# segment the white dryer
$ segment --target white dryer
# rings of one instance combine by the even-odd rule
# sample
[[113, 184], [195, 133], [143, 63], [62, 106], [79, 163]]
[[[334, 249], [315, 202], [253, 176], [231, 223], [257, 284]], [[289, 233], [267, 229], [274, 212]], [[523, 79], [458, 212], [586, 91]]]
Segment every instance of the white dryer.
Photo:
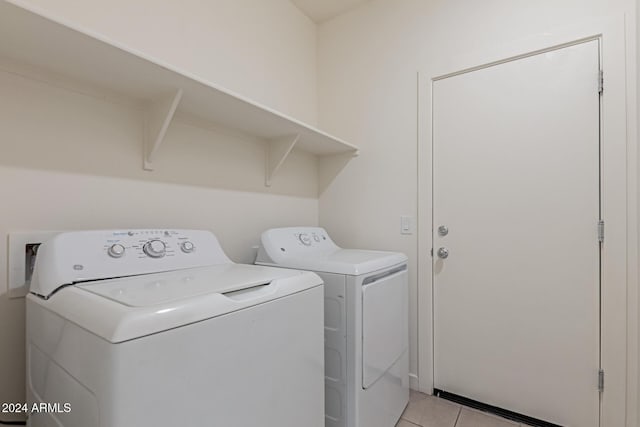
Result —
[[191, 230], [128, 230], [72, 232], [58, 235], [39, 248], [27, 306], [27, 407], [36, 409], [27, 420], [31, 426], [95, 427], [173, 427], [178, 426], [245, 427], [250, 426], [291, 427], [324, 425], [323, 322], [323, 289], [321, 279], [313, 273], [231, 263], [211, 232]]
[[325, 427], [394, 427], [409, 400], [408, 355], [408, 294], [407, 257], [401, 253], [342, 249], [334, 243], [323, 228], [311, 227], [270, 229], [262, 234], [256, 264], [315, 271], [325, 282]]

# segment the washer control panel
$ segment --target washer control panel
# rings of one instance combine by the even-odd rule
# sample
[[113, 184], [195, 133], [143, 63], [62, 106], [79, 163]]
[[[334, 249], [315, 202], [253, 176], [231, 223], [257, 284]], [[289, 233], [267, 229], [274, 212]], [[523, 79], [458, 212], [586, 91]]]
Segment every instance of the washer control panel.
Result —
[[231, 263], [214, 234], [206, 230], [146, 229], [134, 230], [99, 230], [68, 232], [58, 234], [42, 244], [39, 248], [30, 289], [31, 292], [45, 298], [53, 294], [57, 288], [82, 281], [137, 275], [189, 268], [210, 266]]
[[107, 255], [112, 258], [136, 257], [141, 258], [147, 257], [153, 259], [157, 259], [174, 256], [178, 253], [187, 254], [195, 254], [197, 250], [197, 246], [189, 235], [189, 231], [163, 230], [135, 230], [137, 231], [115, 232], [105, 240], [104, 246]]

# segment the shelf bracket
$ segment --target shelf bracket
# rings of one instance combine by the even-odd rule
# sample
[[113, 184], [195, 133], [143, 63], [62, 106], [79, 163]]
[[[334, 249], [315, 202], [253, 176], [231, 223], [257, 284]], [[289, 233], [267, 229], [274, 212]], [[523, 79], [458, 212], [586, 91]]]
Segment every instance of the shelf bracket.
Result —
[[269, 141], [266, 156], [266, 169], [265, 186], [270, 187], [272, 182], [272, 180], [300, 138], [300, 134], [294, 134]]
[[153, 170], [153, 166], [152, 161], [163, 141], [167, 130], [183, 94], [182, 89], [178, 89], [173, 95], [165, 97], [155, 102], [151, 103], [145, 114], [144, 155], [143, 169], [149, 171]]

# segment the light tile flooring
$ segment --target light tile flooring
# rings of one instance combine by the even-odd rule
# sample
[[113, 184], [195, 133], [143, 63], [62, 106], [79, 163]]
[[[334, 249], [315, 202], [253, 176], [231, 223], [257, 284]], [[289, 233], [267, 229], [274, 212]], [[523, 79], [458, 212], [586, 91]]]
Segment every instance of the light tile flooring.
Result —
[[396, 427], [414, 427], [418, 426], [425, 427], [516, 427], [525, 426], [503, 418], [465, 407], [455, 403], [432, 396], [417, 392], [411, 391], [409, 403]]

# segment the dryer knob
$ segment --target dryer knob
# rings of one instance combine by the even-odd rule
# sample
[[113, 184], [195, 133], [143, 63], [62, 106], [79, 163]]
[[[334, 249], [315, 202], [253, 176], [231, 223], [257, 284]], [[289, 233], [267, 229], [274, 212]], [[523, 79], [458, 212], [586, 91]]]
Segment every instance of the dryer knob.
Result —
[[143, 249], [144, 253], [150, 257], [155, 258], [160, 258], [166, 255], [166, 247], [165, 243], [159, 240], [155, 239], [151, 240], [144, 244]]
[[306, 246], [310, 246], [312, 242], [310, 236], [307, 234], [303, 233], [299, 235], [299, 238], [300, 242]]

